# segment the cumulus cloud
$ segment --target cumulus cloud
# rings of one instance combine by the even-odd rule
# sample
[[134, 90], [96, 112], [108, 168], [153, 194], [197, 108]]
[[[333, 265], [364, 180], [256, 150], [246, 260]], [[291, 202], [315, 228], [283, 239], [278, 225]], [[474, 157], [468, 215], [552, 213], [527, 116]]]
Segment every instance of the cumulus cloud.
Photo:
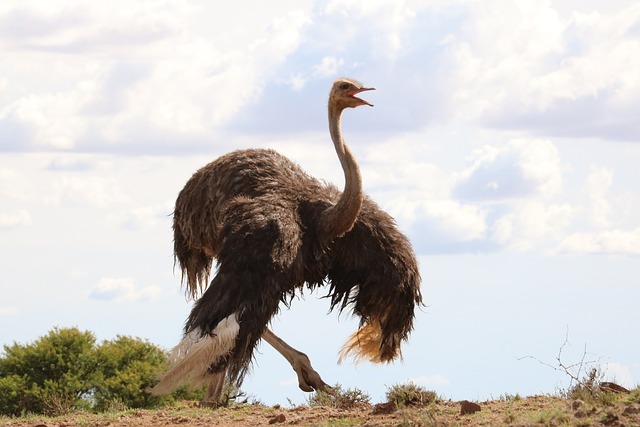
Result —
[[[58, 2], [43, 8], [27, 1], [0, 10], [0, 21], [30, 22], [42, 30], [19, 36], [0, 33], [0, 43], [12, 50], [3, 63], [7, 71], [3, 87], [33, 88], [30, 92], [5, 89], [0, 104], [0, 138], [11, 142], [2, 150], [67, 150], [71, 149], [121, 151], [160, 149], [167, 146], [194, 149], [185, 140], [203, 144], [242, 107], [258, 98], [263, 82], [300, 42], [300, 30], [310, 21], [302, 11], [293, 11], [273, 19], [269, 25], [253, 32], [254, 38], [239, 46], [232, 44], [227, 50], [219, 41], [222, 32], [211, 36], [200, 25], [194, 25], [198, 16], [191, 2], [176, 0], [160, 3], [145, 0], [132, 5], [126, 2], [106, 8], [73, 1]], [[37, 70], [48, 70], [48, 85], [37, 84]]]
[[395, 217], [402, 227], [412, 238], [412, 242], [417, 252], [422, 253], [442, 253], [461, 252], [479, 250], [491, 244], [486, 238], [488, 229], [485, 210], [477, 205], [469, 204], [462, 204], [454, 200], [432, 200], [418, 201], [396, 200], [391, 203], [390, 213]]
[[571, 234], [561, 240], [556, 249], [557, 253], [578, 255], [595, 254], [626, 255], [640, 255], [640, 227], [630, 230], [614, 229], [598, 232], [583, 232]]
[[593, 225], [603, 228], [611, 226], [610, 217], [612, 207], [606, 196], [608, 191], [611, 186], [613, 179], [613, 174], [609, 169], [592, 167], [587, 179], [586, 189], [589, 199], [589, 210], [590, 220]]
[[510, 212], [498, 218], [492, 226], [491, 239], [502, 246], [506, 246], [519, 251], [535, 249], [540, 247], [544, 248], [548, 243], [557, 241], [565, 236], [568, 228], [576, 214], [576, 209], [568, 204], [546, 204], [532, 200], [514, 205]]
[[10, 158], [6, 158], [11, 165], [11, 168], [0, 168], [0, 202], [9, 203], [22, 203], [32, 198], [35, 191], [32, 187], [29, 177], [21, 168], [21, 163], [17, 162]]
[[[299, 10], [288, 10], [279, 4], [277, 16], [259, 12], [242, 18], [249, 20], [240, 31], [223, 18], [240, 12], [242, 5], [213, 6], [178, 0], [159, 3], [146, 0], [131, 4], [121, 0], [106, 6], [67, 0], [44, 5], [30, 1], [2, 5], [0, 44], [9, 51], [3, 62], [6, 73], [0, 79], [0, 137], [7, 142], [2, 150], [70, 149], [145, 152], [203, 150], [228, 130], [275, 131], [318, 130], [325, 125], [323, 106], [330, 80], [339, 75], [350, 75], [380, 88], [379, 105], [366, 119], [355, 119], [369, 129], [419, 129], [431, 123], [453, 117], [486, 125], [553, 135], [631, 137], [639, 133], [636, 117], [640, 111], [640, 61], [635, 31], [640, 14], [638, 5], [603, 13], [577, 12], [564, 17], [552, 2], [498, 0], [477, 6], [474, 2], [354, 1], [332, 0], [300, 3]], [[49, 84], [43, 85], [35, 71], [47, 68]], [[205, 24], [202, 16], [216, 14], [214, 24]], [[299, 104], [311, 105], [317, 99], [317, 106], [302, 110]]]
[[640, 49], [640, 45], [633, 29], [640, 20], [640, 8], [635, 2], [605, 14], [597, 12], [574, 12], [567, 18], [560, 15], [553, 2], [521, 2], [495, 1], [485, 4], [468, 3], [469, 20], [466, 34], [451, 40], [450, 49], [451, 55], [456, 64], [453, 78], [456, 82], [455, 100], [460, 107], [459, 113], [465, 116], [474, 116], [487, 125], [513, 129], [527, 129], [541, 134], [585, 137], [594, 136], [634, 140], [640, 129], [636, 118], [640, 109], [640, 84], [636, 77], [640, 72], [640, 57], [634, 53]]
[[31, 216], [28, 211], [24, 210], [20, 210], [13, 213], [6, 213], [0, 212], [0, 229], [10, 229], [30, 226], [32, 224], [32, 220]]
[[7, 122], [5, 126], [23, 130], [4, 135], [5, 138], [10, 139], [15, 146], [21, 145], [23, 149], [27, 148], [36, 149], [67, 149], [72, 148], [77, 140], [86, 129], [86, 125], [79, 116], [78, 106], [84, 105], [88, 98], [87, 87], [81, 84], [69, 92], [55, 93], [34, 94], [18, 99], [3, 111], [0, 110], [0, 122]]
[[164, 225], [170, 220], [170, 215], [173, 210], [173, 206], [170, 204], [156, 204], [158, 205], [135, 207], [130, 209], [122, 213], [116, 214], [112, 217], [112, 221], [129, 230], [134, 230], [154, 227], [161, 224]]
[[369, 37], [364, 39], [366, 47], [376, 46], [376, 50], [372, 50], [372, 55], [382, 55], [388, 58], [396, 57], [403, 48], [409, 31], [413, 26], [413, 21], [416, 15], [416, 11], [425, 7], [425, 5], [409, 4], [405, 1], [368, 1], [360, 0], [356, 1], [333, 0], [326, 2], [320, 2], [319, 15], [330, 18], [351, 31], [331, 33], [331, 42], [344, 43], [358, 37], [359, 33], [355, 29], [366, 23], [369, 29]]
[[[116, 0], [109, 5], [103, 4], [88, 5], [79, 0], [61, 0], [44, 4], [31, 0], [5, 4], [0, 10], [0, 32], [1, 40], [13, 50], [31, 50], [86, 53], [95, 51], [99, 48], [124, 42], [130, 44], [145, 44], [179, 30], [181, 21], [193, 9], [186, 0], [170, 0], [160, 3], [149, 1], [144, 1], [133, 3], [120, 0]], [[133, 19], [137, 25], [130, 25]]]
[[54, 180], [51, 184], [51, 188], [48, 194], [44, 196], [44, 203], [51, 205], [58, 205], [62, 203], [74, 203], [87, 204], [97, 207], [106, 207], [113, 204], [118, 204], [127, 201], [127, 197], [124, 192], [120, 187], [118, 181], [113, 177], [105, 177], [97, 175], [82, 176], [78, 175], [66, 175]]
[[471, 161], [472, 165], [458, 175], [453, 191], [456, 196], [466, 200], [497, 200], [523, 198], [535, 195], [552, 196], [558, 193], [562, 185], [562, 177], [558, 152], [553, 143], [547, 140], [528, 140], [520, 139], [511, 141], [502, 147], [492, 146], [486, 146], [474, 152]]
[[268, 81], [258, 103], [246, 111], [240, 111], [235, 125], [263, 132], [284, 133], [318, 131], [326, 129], [326, 96], [333, 78], [343, 76], [355, 78], [366, 84], [380, 89], [374, 94], [370, 94], [376, 107], [365, 115], [355, 115], [349, 120], [357, 127], [371, 131], [412, 130], [423, 128], [427, 124], [446, 115], [450, 98], [449, 81], [441, 77], [450, 73], [450, 62], [444, 55], [440, 41], [459, 23], [456, 14], [438, 14], [444, 6], [436, 2], [386, 1], [317, 1], [310, 18], [313, 22], [304, 28], [302, 35], [303, 41], [279, 67], [279, 75], [286, 76]]
[[387, 193], [391, 199], [397, 198], [398, 190], [402, 189], [402, 195], [408, 199], [445, 199], [449, 197], [452, 180], [451, 174], [433, 161], [432, 156], [433, 146], [427, 143], [425, 136], [421, 134], [402, 134], [393, 136], [380, 142], [369, 141], [370, 138], [375, 141], [383, 139], [378, 135], [353, 138], [358, 144], [355, 148], [362, 170], [365, 186], [375, 189], [377, 193]]
[[72, 156], [57, 156], [51, 160], [46, 164], [45, 169], [51, 171], [66, 171], [83, 172], [92, 170], [95, 166], [94, 162], [90, 158], [74, 155]]
[[102, 278], [99, 283], [93, 287], [89, 295], [91, 299], [120, 302], [146, 302], [155, 299], [160, 293], [160, 288], [157, 286], [149, 286], [141, 288], [135, 285], [133, 279], [129, 278]]

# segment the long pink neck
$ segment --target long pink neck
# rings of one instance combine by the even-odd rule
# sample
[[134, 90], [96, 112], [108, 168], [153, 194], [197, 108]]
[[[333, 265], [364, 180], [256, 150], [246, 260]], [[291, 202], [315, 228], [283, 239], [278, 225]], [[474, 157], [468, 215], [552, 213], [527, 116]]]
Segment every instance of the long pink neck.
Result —
[[329, 107], [329, 122], [330, 134], [337, 154], [343, 168], [345, 179], [345, 183], [344, 190], [338, 202], [334, 205], [326, 209], [322, 216], [320, 224], [322, 236], [328, 239], [332, 239], [341, 236], [347, 232], [353, 227], [361, 208], [363, 199], [362, 181], [359, 168], [354, 156], [344, 142], [341, 132], [341, 119], [342, 109], [334, 107]]

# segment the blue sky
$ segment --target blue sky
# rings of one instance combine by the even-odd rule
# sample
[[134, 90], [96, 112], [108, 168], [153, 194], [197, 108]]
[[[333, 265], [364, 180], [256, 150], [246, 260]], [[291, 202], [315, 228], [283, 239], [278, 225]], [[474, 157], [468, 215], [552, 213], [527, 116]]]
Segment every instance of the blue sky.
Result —
[[[568, 377], [523, 355], [553, 364], [568, 334], [562, 357], [565, 363], [579, 362], [585, 349], [613, 379], [629, 387], [640, 383], [640, 345], [635, 338], [640, 324], [640, 200], [637, 167], [640, 156], [640, 6], [634, 1], [405, 1], [276, 1], [263, 4], [240, 0], [222, 5], [184, 0], [91, 2], [10, 0], [0, 3], [0, 284], [0, 343], [30, 342], [56, 326], [74, 326], [94, 332], [101, 341], [121, 334], [141, 337], [168, 348], [176, 344], [191, 303], [184, 298], [172, 259], [171, 213], [176, 195], [194, 171], [230, 149], [271, 146], [291, 158], [313, 175], [341, 186], [344, 179], [327, 133], [326, 98], [333, 79], [346, 75], [378, 89], [365, 97], [376, 106], [345, 112], [343, 131], [361, 166], [365, 191], [394, 216], [418, 252], [427, 307], [420, 311], [402, 363], [380, 366], [336, 362], [339, 348], [358, 324], [348, 316], [327, 315], [327, 302], [309, 294], [273, 320], [273, 331], [308, 355], [326, 382], [364, 389], [378, 402], [389, 385], [411, 380], [452, 399], [486, 399], [506, 393], [541, 394], [568, 386]], [[288, 364], [269, 347], [261, 345], [254, 371], [242, 388], [266, 403], [304, 402]]]

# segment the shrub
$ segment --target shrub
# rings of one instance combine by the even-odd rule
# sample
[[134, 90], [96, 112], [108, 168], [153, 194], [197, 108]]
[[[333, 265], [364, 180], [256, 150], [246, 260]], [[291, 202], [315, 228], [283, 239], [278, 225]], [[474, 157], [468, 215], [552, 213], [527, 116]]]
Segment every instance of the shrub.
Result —
[[26, 410], [25, 405], [24, 397], [27, 386], [26, 380], [22, 377], [17, 375], [12, 374], [10, 375], [0, 377], [0, 414], [11, 415], [18, 415]]
[[433, 391], [428, 391], [422, 387], [409, 382], [405, 384], [392, 386], [387, 390], [386, 395], [387, 400], [394, 403], [396, 407], [400, 408], [408, 406], [424, 406], [436, 402], [438, 398], [437, 394]]
[[3, 414], [14, 415], [24, 412], [30, 412], [50, 414], [59, 414], [82, 408], [88, 408], [92, 389], [96, 379], [95, 338], [90, 332], [82, 332], [75, 328], [63, 329], [56, 328], [47, 335], [26, 346], [15, 343], [11, 346], [4, 346], [5, 357], [0, 359], [0, 380], [7, 393], [0, 393], [0, 406]]
[[95, 409], [104, 410], [112, 406], [125, 406], [129, 408], [144, 408], [156, 406], [164, 400], [160, 397], [152, 396], [148, 391], [155, 383], [160, 372], [164, 369], [166, 356], [164, 352], [158, 347], [140, 339], [123, 336], [119, 336], [111, 341], [105, 341], [97, 347], [96, 356], [99, 373], [99, 379], [96, 383], [95, 400]]
[[25, 413], [56, 415], [79, 409], [91, 409], [100, 411], [127, 408], [149, 408], [177, 399], [202, 399], [203, 390], [183, 387], [169, 397], [152, 397], [148, 391], [155, 383], [159, 374], [166, 368], [166, 354], [162, 349], [141, 339], [121, 336], [96, 346], [96, 339], [92, 333], [80, 331], [76, 328], [59, 329], [55, 328], [46, 335], [27, 345], [14, 344], [10, 346], [4, 346], [4, 355], [0, 359], [0, 415], [19, 415]]
[[340, 409], [349, 409], [361, 404], [369, 404], [370, 400], [370, 396], [364, 392], [356, 388], [343, 390], [340, 384], [336, 384], [335, 386], [326, 390], [314, 392], [308, 399], [308, 404], [311, 406], [325, 406]]

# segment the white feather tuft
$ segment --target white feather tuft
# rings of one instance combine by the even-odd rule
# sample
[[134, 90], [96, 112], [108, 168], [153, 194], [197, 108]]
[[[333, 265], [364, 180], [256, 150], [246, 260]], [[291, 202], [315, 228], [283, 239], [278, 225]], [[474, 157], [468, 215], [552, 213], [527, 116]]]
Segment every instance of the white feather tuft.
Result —
[[235, 312], [218, 323], [216, 327], [211, 334], [200, 337], [200, 333], [195, 330], [190, 331], [170, 353], [169, 358], [170, 366], [166, 373], [162, 376], [159, 383], [150, 390], [153, 395], [164, 395], [172, 392], [184, 383], [191, 383], [195, 385], [204, 384], [207, 380], [209, 367], [218, 359], [228, 354], [234, 346], [240, 327]]

